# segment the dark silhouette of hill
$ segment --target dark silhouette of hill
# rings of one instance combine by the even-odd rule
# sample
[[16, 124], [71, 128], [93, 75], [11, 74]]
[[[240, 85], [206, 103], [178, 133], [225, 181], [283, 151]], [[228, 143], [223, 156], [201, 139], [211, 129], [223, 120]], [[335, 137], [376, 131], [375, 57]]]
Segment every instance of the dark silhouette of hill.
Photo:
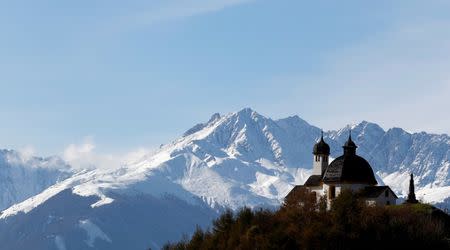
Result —
[[305, 191], [298, 194], [294, 197], [289, 197], [278, 211], [262, 210], [253, 211], [246, 207], [235, 213], [227, 211], [214, 221], [211, 229], [204, 231], [198, 228], [189, 240], [186, 236], [181, 242], [165, 244], [164, 249], [168, 250], [179, 249], [322, 249], [342, 250], [349, 249], [450, 249], [450, 216], [435, 207], [425, 204], [409, 204], [381, 207], [370, 207], [358, 199], [358, 195], [346, 190], [335, 199], [330, 210], [325, 210], [324, 199], [317, 203], [315, 198]]

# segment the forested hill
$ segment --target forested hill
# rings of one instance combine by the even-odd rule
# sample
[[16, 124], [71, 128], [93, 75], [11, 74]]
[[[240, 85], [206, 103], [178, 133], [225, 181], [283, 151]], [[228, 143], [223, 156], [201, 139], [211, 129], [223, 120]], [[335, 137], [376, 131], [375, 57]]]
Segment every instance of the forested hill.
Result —
[[[164, 249], [168, 250], [181, 249], [319, 249], [413, 249], [450, 249], [450, 216], [430, 205], [423, 204], [390, 206], [384, 207], [367, 207], [353, 194], [349, 192], [343, 192], [334, 202], [331, 210], [327, 211], [322, 205], [315, 202], [315, 198], [311, 199], [306, 195], [301, 195], [285, 202], [278, 211], [261, 210], [253, 211], [246, 207], [235, 213], [228, 211], [215, 220], [211, 229], [204, 231], [198, 228], [191, 238], [165, 245]], [[303, 202], [298, 202], [299, 198]]]

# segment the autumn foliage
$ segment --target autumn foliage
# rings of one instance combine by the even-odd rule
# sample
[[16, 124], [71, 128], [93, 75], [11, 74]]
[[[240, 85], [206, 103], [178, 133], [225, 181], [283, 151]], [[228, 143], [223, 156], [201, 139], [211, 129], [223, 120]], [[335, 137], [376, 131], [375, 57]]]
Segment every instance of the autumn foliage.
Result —
[[278, 211], [273, 211], [261, 209], [254, 211], [248, 208], [243, 208], [235, 213], [227, 211], [214, 221], [211, 229], [206, 231], [198, 228], [192, 236], [190, 240], [186, 239], [176, 243], [167, 244], [163, 249], [308, 249], [427, 249], [431, 250], [450, 249], [450, 220], [448, 215], [428, 205], [421, 204], [380, 207], [368, 207], [354, 194], [348, 191], [342, 192], [334, 201], [330, 210], [326, 210], [326, 204], [324, 199], [317, 201], [315, 197], [306, 191], [302, 191], [293, 196], [289, 197]]

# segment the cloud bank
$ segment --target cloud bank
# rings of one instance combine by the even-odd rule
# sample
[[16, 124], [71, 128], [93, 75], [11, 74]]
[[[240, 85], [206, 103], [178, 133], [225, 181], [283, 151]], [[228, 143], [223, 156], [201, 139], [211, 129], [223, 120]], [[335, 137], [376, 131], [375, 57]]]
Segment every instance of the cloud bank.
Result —
[[153, 152], [153, 150], [149, 148], [143, 148], [143, 147], [132, 150], [128, 152], [115, 154], [103, 153], [99, 153], [96, 149], [96, 145], [92, 137], [85, 137], [81, 143], [75, 144], [71, 144], [66, 147], [62, 155], [64, 161], [71, 165], [74, 169], [96, 169], [94, 168], [104, 169], [119, 168], [131, 163], [140, 159], [144, 156]]

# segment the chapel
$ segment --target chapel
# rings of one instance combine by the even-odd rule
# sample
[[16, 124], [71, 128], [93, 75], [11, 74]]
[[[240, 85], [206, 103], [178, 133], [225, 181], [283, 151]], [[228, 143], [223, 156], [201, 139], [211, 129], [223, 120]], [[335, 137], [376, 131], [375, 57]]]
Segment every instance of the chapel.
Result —
[[350, 133], [348, 139], [343, 146], [343, 154], [329, 163], [330, 153], [330, 146], [324, 140], [322, 131], [321, 139], [313, 146], [313, 163], [312, 174], [303, 185], [296, 185], [293, 189], [287, 196], [291, 195], [301, 189], [306, 189], [316, 195], [317, 199], [325, 195], [327, 202], [329, 208], [332, 200], [339, 195], [342, 190], [347, 189], [359, 194], [362, 199], [369, 205], [383, 206], [388, 205], [395, 205], [398, 198], [389, 186], [379, 186], [376, 179], [372, 168], [368, 161], [362, 157], [356, 154], [357, 146], [353, 141]]

